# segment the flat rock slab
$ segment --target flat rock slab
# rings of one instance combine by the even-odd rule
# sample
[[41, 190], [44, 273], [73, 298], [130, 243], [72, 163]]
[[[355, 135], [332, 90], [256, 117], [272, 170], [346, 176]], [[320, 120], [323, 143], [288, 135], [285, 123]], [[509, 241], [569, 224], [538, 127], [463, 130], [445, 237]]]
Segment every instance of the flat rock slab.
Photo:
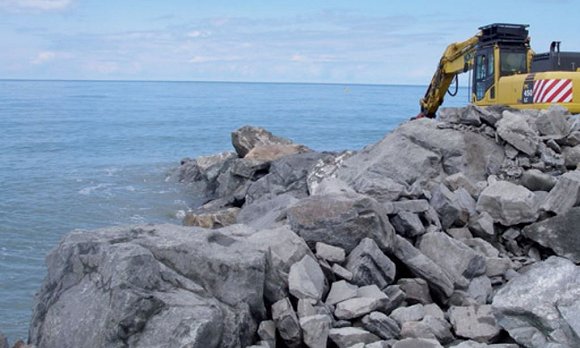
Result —
[[365, 315], [380, 308], [383, 303], [381, 299], [366, 297], [357, 297], [359, 298], [354, 298], [343, 301], [337, 304], [334, 314], [338, 319], [352, 319], [364, 316]]
[[362, 318], [362, 322], [363, 328], [372, 333], [380, 337], [385, 340], [393, 339], [398, 337], [400, 333], [400, 328], [396, 321], [392, 319], [383, 313], [379, 312], [373, 312]]
[[481, 305], [479, 306], [470, 306], [466, 307], [452, 306], [449, 310], [449, 317], [450, 321], [453, 326], [456, 335], [462, 337], [485, 343], [491, 341], [500, 334], [500, 328], [496, 322], [492, 310], [491, 305]]
[[358, 287], [343, 280], [341, 281], [335, 282], [332, 284], [325, 303], [329, 305], [334, 305], [343, 301], [356, 297], [357, 293]]
[[580, 347], [580, 322], [578, 315], [580, 308], [580, 267], [566, 259], [558, 257], [551, 257], [546, 260], [533, 265], [523, 274], [510, 280], [494, 297], [492, 304], [494, 313], [499, 324], [521, 345], [535, 348], [546, 347], [550, 344], [559, 344], [565, 347]]

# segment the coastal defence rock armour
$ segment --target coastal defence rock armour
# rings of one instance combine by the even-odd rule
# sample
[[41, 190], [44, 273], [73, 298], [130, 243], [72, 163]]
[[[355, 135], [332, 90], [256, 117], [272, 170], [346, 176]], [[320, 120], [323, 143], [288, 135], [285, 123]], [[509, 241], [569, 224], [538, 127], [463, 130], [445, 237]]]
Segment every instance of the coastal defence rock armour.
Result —
[[376, 143], [358, 152], [316, 152], [259, 128], [246, 126], [232, 133], [234, 151], [183, 161], [175, 176], [183, 183], [200, 187], [205, 200], [202, 206], [187, 213], [184, 223], [197, 226], [153, 225], [129, 226], [67, 234], [47, 258], [48, 274], [37, 297], [30, 329], [29, 343], [38, 347], [505, 347], [571, 347], [580, 346], [579, 279], [578, 233], [573, 227], [579, 217], [579, 172], [572, 155], [580, 143], [580, 121], [560, 107], [539, 111], [471, 107], [442, 110], [440, 120], [424, 119], [405, 123]]

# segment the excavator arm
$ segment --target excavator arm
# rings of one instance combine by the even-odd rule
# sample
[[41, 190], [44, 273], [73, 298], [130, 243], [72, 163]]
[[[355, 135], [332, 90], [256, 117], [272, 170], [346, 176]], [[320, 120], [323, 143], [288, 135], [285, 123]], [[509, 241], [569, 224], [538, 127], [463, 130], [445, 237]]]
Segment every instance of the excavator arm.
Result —
[[417, 117], [425, 117], [434, 118], [437, 110], [443, 102], [445, 94], [453, 80], [459, 73], [468, 71], [473, 65], [473, 58], [475, 49], [480, 39], [481, 33], [479, 33], [467, 40], [462, 42], [450, 44], [446, 49], [441, 58], [436, 71], [433, 77], [424, 97], [420, 100], [421, 112]]

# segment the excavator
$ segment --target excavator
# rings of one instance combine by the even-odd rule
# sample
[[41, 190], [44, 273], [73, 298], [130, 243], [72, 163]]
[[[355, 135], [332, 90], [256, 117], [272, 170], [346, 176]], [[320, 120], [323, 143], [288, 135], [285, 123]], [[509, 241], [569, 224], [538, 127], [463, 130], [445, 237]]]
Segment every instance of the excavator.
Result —
[[[476, 35], [462, 42], [454, 43], [446, 48], [424, 97], [420, 101], [421, 111], [417, 118], [425, 117], [434, 118], [438, 109], [444, 101], [445, 93], [456, 95], [458, 86], [458, 74], [472, 71], [470, 98], [470, 102], [479, 106], [503, 105], [521, 109], [544, 109], [554, 104], [561, 105], [573, 113], [580, 113], [580, 52], [560, 52], [560, 42], [552, 42], [549, 53], [536, 54], [530, 47], [530, 39], [528, 35], [528, 25], [516, 24], [496, 23], [481, 27]], [[455, 92], [451, 92], [449, 88], [454, 81], [456, 85]]]

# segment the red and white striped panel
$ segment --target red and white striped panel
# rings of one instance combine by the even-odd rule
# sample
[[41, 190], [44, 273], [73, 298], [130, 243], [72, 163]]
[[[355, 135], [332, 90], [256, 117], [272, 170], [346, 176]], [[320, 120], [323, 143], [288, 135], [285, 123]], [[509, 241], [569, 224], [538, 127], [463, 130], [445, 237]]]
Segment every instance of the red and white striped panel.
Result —
[[534, 81], [533, 94], [533, 103], [570, 103], [573, 99], [573, 84], [571, 79], [544, 79]]

